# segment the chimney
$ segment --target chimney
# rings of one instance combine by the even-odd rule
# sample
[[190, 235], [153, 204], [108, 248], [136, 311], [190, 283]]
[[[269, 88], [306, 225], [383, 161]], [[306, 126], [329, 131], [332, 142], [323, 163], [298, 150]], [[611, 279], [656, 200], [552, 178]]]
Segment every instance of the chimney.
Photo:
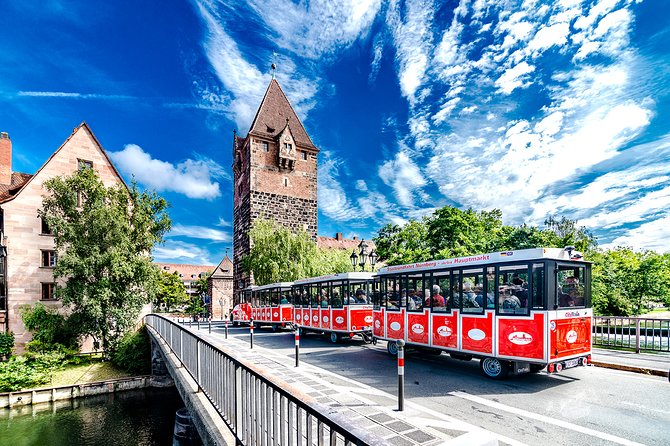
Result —
[[358, 236], [353, 236], [353, 240], [357, 241], [358, 240]]
[[335, 238], [338, 241], [342, 241], [343, 237], [341, 232], [337, 232]]
[[0, 132], [0, 184], [4, 184], [8, 185], [11, 184], [12, 168], [11, 164], [12, 158], [12, 144], [8, 132]]

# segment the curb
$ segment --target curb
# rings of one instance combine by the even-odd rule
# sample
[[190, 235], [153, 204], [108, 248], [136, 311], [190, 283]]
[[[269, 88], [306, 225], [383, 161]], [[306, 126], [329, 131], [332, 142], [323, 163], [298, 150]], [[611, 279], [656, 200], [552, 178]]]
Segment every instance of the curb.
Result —
[[658, 376], [669, 378], [669, 371], [657, 369], [643, 367], [609, 363], [592, 360], [591, 364], [594, 366], [606, 368], [632, 372]]

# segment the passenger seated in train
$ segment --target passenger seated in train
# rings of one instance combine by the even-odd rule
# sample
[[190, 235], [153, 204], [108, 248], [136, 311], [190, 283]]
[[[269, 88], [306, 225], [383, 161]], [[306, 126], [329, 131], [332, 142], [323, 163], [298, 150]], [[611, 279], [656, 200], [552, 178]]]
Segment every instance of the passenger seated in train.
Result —
[[280, 304], [288, 304], [289, 302], [286, 296], [284, 295], [281, 297]]
[[331, 304], [335, 307], [341, 307], [342, 305], [342, 300], [341, 300], [339, 292], [336, 290], [335, 290], [332, 295]]
[[441, 294], [441, 289], [439, 285], [435, 284], [432, 287], [432, 293], [429, 303], [427, 300], [426, 305], [432, 305], [432, 307], [446, 307], [446, 302], [444, 298]]
[[416, 306], [413, 299], [409, 298], [406, 288], [401, 291], [400, 307], [402, 308], [405, 307], [410, 310], [412, 310], [416, 309]]
[[421, 294], [420, 290], [416, 290], [412, 289], [409, 294], [409, 298], [413, 303], [413, 308], [409, 308], [414, 310], [421, 309], [422, 309], [423, 305], [422, 304]]
[[470, 282], [463, 282], [463, 308], [479, 308], [480, 306], [476, 301], [476, 293], [472, 290], [472, 286]]
[[520, 299], [512, 293], [512, 288], [508, 285], [499, 287], [499, 294], [501, 302], [501, 309], [506, 310], [512, 310], [507, 312], [514, 313], [514, 310], [522, 308]]
[[559, 289], [558, 295], [559, 297], [559, 307], [584, 306], [584, 301], [583, 291], [579, 285], [579, 280], [576, 276], [571, 276], [566, 278], [563, 285]]
[[526, 308], [528, 301], [528, 286], [526, 282], [518, 276], [515, 276], [512, 281], [514, 287], [514, 293], [519, 300], [522, 308]]
[[321, 297], [320, 306], [323, 307], [328, 307], [329, 303], [328, 298], [326, 294], [326, 290], [321, 290]]

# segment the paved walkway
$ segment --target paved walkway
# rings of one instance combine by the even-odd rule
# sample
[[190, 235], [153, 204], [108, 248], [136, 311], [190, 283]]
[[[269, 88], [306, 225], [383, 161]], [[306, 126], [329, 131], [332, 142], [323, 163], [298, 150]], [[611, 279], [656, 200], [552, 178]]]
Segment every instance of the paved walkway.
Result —
[[611, 350], [600, 348], [593, 348], [592, 363], [597, 366], [628, 371], [655, 375], [668, 377], [670, 366], [670, 354], [666, 353], [650, 354], [652, 353], [636, 353], [627, 351]]
[[229, 336], [225, 341], [220, 334], [208, 334], [202, 330], [197, 334], [223, 350], [233, 349], [236, 356], [254, 363], [265, 368], [270, 374], [312, 397], [320, 403], [329, 406], [361, 428], [366, 430], [383, 438], [391, 444], [399, 446], [428, 446], [447, 445], [452, 446], [469, 445], [493, 446], [501, 444], [520, 445], [518, 441], [485, 430], [479, 427], [431, 410], [405, 400], [404, 412], [396, 412], [397, 404], [396, 396], [352, 380], [344, 380], [342, 376], [303, 362], [296, 369], [293, 357], [278, 354], [271, 350], [256, 346], [250, 351], [248, 341]]

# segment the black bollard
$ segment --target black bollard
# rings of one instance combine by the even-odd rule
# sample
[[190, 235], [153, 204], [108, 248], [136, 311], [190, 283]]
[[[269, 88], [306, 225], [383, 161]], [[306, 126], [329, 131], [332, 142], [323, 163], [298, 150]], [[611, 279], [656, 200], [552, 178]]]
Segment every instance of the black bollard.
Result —
[[229, 338], [228, 337], [228, 320], [226, 320], [225, 323], [224, 328], [225, 326], [225, 339]]
[[208, 331], [211, 335], [211, 328], [212, 324], [210, 323], [212, 322], [211, 315], [208, 321], [209, 322]]
[[397, 350], [398, 374], [398, 411], [404, 411], [404, 347], [405, 343], [404, 340], [396, 340]]

